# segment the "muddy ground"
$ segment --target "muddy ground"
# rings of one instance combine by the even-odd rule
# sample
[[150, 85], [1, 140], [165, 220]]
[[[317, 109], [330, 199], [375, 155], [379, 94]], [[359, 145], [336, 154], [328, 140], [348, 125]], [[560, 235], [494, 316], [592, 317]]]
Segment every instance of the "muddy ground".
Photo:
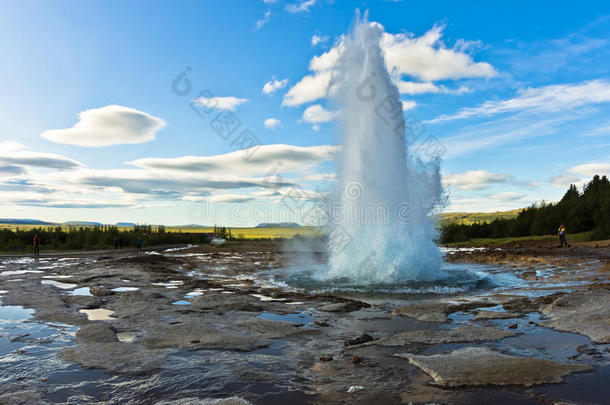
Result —
[[[449, 404], [490, 403], [504, 404], [610, 403], [610, 251], [609, 247], [581, 246], [561, 250], [552, 246], [510, 246], [501, 248], [448, 250], [446, 261], [484, 267], [491, 274], [509, 273], [523, 282], [518, 285], [449, 294], [374, 294], [306, 291], [278, 282], [276, 268], [290, 269], [301, 253], [272, 242], [250, 242], [215, 246], [201, 246], [135, 255], [131, 252], [101, 256], [2, 259], [0, 270], [0, 311], [33, 311], [21, 321], [6, 321], [0, 333], [3, 370], [0, 376], [0, 403], [321, 403], [445, 403]], [[31, 331], [31, 325], [54, 328], [48, 335]], [[324, 262], [324, 254], [320, 251], [309, 259]]]

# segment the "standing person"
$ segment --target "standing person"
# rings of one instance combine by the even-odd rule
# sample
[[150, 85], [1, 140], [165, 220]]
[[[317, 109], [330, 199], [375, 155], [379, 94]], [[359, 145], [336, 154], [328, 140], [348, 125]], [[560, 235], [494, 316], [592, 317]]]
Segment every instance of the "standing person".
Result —
[[33, 239], [34, 251], [34, 255], [37, 259], [39, 257], [40, 251], [40, 239], [38, 234], [35, 234]]
[[137, 247], [138, 253], [141, 253], [142, 249], [143, 242], [141, 237], [138, 237], [137, 242]]
[[566, 247], [570, 247], [569, 246], [566, 240], [566, 229], [564, 225], [562, 223], [559, 227], [558, 231], [560, 242], [560, 247], [564, 247], [564, 243]]
[[119, 241], [118, 236], [115, 235], [114, 240], [114, 246], [115, 250], [117, 250], [119, 246]]

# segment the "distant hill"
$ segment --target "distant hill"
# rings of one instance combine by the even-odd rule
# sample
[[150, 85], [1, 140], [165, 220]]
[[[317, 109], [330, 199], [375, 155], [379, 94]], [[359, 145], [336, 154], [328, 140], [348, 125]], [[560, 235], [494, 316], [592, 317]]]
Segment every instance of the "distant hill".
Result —
[[0, 217], [0, 223], [5, 224], [29, 225], [54, 225], [55, 223], [43, 221], [35, 219], [11, 219], [13, 218], [1, 219]]
[[297, 223], [287, 222], [284, 222], [280, 223], [263, 223], [259, 224], [254, 228], [272, 228], [291, 227], [300, 227], [301, 225]]
[[127, 227], [131, 227], [135, 226], [135, 223], [129, 222], [119, 222], [115, 224], [116, 226]]
[[63, 223], [67, 225], [86, 226], [100, 226], [104, 224], [98, 222], [80, 221], [70, 221]]
[[451, 223], [465, 224], [467, 225], [478, 222], [490, 222], [496, 219], [511, 219], [516, 217], [524, 209], [514, 209], [516, 210], [504, 211], [500, 211], [488, 213], [472, 212], [465, 212], [443, 213], [441, 215], [442, 222]]

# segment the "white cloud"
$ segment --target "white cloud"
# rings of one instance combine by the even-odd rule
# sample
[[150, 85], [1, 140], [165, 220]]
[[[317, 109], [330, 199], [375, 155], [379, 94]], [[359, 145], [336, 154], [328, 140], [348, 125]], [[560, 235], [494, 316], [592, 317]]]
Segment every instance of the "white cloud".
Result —
[[437, 85], [431, 82], [424, 82], [402, 81], [396, 81], [396, 85], [399, 90], [400, 94], [408, 94], [412, 95], [428, 93], [432, 93], [455, 94], [461, 94], [466, 93], [472, 91], [465, 86], [461, 86], [456, 89], [449, 89], [442, 85]]
[[589, 163], [572, 167], [566, 171], [570, 173], [587, 177], [590, 179], [595, 175], [610, 175], [610, 164], [606, 163]]
[[266, 4], [272, 4], [277, 3], [278, 0], [264, 0], [262, 1]]
[[285, 9], [289, 12], [292, 13], [308, 12], [311, 7], [315, 4], [317, 0], [301, 0], [300, 2], [292, 4], [286, 5]]
[[225, 97], [200, 97], [192, 101], [204, 107], [213, 109], [222, 110], [226, 110], [235, 111], [238, 106], [249, 101], [249, 99], [233, 97], [234, 96], [229, 96]]
[[499, 173], [494, 173], [483, 170], [475, 170], [473, 171], [467, 171], [463, 173], [457, 173], [443, 176], [443, 180], [444, 184], [464, 190], [482, 190], [488, 188], [490, 185], [498, 183], [503, 183], [507, 181], [509, 177], [507, 174]]
[[425, 81], [436, 81], [440, 80], [494, 76], [496, 72], [490, 64], [482, 62], [475, 62], [466, 51], [475, 43], [459, 40], [453, 48], [448, 48], [441, 40], [444, 26], [436, 25], [422, 36], [416, 37], [411, 34], [394, 34], [384, 33], [382, 37], [382, 47], [389, 71], [395, 74], [412, 76]]
[[579, 186], [582, 186], [591, 180], [595, 175], [604, 176], [610, 176], [610, 164], [606, 163], [586, 163], [569, 168], [562, 174], [551, 178], [551, 184], [557, 187], [565, 188], [572, 184]]
[[31, 150], [26, 146], [16, 142], [9, 141], [7, 142], [0, 142], [0, 165], [6, 165], [11, 166], [16, 165], [52, 169], [61, 169], [59, 170], [79, 168], [83, 166], [81, 163], [61, 155], [41, 152], [36, 152]]
[[305, 122], [316, 124], [328, 122], [332, 121], [337, 116], [337, 112], [327, 110], [322, 106], [318, 104], [310, 106], [303, 112], [302, 120]]
[[418, 105], [417, 104], [415, 101], [411, 100], [401, 100], [402, 106], [403, 111], [409, 110], [414, 108]]
[[329, 40], [329, 36], [325, 36], [314, 34], [311, 39], [311, 45], [314, 46], [325, 42]]
[[132, 108], [116, 105], [109, 105], [104, 107], [82, 111], [79, 115], [79, 120], [72, 128], [48, 130], [43, 132], [41, 136], [46, 139], [58, 143], [89, 147], [100, 147], [121, 144], [134, 144], [146, 142], [153, 140], [157, 132], [166, 125], [162, 119]]
[[255, 22], [255, 28], [258, 29], [262, 28], [265, 25], [270, 21], [271, 13], [271, 11], [270, 10], [266, 10], [266, 11], [263, 18]]
[[281, 126], [281, 122], [279, 119], [273, 118], [269, 118], [264, 121], [264, 126], [269, 129], [274, 129], [280, 126]]
[[555, 112], [591, 104], [610, 102], [610, 81], [600, 79], [577, 83], [552, 85], [536, 88], [527, 88], [519, 90], [517, 96], [511, 99], [496, 101], [488, 101], [477, 107], [465, 108], [452, 115], [443, 115], [428, 122], [431, 123], [443, 121], [511, 112], [528, 111]]
[[[441, 40], [443, 26], [436, 26], [420, 37], [409, 34], [392, 34], [384, 32], [380, 44], [384, 53], [387, 68], [393, 75], [394, 80], [402, 93], [410, 94], [433, 93], [448, 93], [459, 94], [470, 91], [467, 87], [463, 86], [453, 90], [430, 82], [441, 80], [451, 80], [480, 77], [487, 78], [496, 75], [494, 68], [486, 62], [475, 62], [467, 50], [474, 43], [458, 40], [454, 48], [448, 48]], [[285, 95], [282, 104], [288, 106], [297, 106], [326, 97], [332, 93], [331, 82], [339, 59], [344, 50], [344, 39], [342, 38], [329, 50], [318, 56], [314, 56], [310, 62], [309, 69], [312, 73], [305, 76], [292, 87]], [[424, 81], [423, 82], [401, 81], [404, 75]], [[384, 29], [380, 23], [373, 23], [382, 30]]]
[[564, 188], [565, 188], [572, 184], [577, 184], [581, 182], [581, 178], [571, 175], [560, 175], [552, 178], [551, 181], [552, 185], [557, 187]]
[[497, 200], [504, 201], [512, 201], [519, 200], [525, 197], [525, 195], [517, 193], [511, 192], [501, 192], [503, 193], [499, 193], [491, 195], [490, 198]]
[[256, 197], [252, 195], [240, 194], [218, 194], [212, 195], [206, 198], [206, 201], [216, 203], [239, 203], [250, 202], [256, 200]]
[[271, 94], [278, 90], [283, 88], [287, 85], [288, 81], [288, 79], [279, 80], [275, 79], [273, 79], [264, 84], [262, 91], [263, 94]]

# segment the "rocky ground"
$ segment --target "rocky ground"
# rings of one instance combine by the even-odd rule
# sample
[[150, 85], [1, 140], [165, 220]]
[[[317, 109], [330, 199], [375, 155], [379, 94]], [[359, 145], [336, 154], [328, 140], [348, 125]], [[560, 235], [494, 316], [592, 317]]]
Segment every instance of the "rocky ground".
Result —
[[[79, 380], [69, 388], [41, 371], [22, 372], [17, 379], [10, 373], [36, 364], [36, 359], [23, 360], [35, 346], [47, 344], [34, 336], [25, 336], [17, 330], [0, 329], [0, 337], [25, 341], [24, 347], [1, 358], [9, 367], [1, 374], [0, 403], [38, 403], [61, 402], [197, 404], [202, 403], [524, 403], [540, 404], [569, 403], [608, 403], [610, 368], [610, 271], [608, 249], [583, 246], [565, 250], [530, 247], [448, 251], [447, 260], [453, 262], [493, 264], [495, 271], [511, 273], [524, 282], [519, 287], [445, 295], [368, 297], [364, 295], [309, 292], [270, 282], [269, 271], [293, 263], [296, 253], [272, 243], [249, 243], [217, 247], [207, 246], [142, 255], [124, 254], [74, 259], [53, 257], [34, 261], [5, 258], [0, 268], [0, 299], [4, 307], [17, 306], [34, 309], [34, 321], [54, 325], [71, 325], [73, 336], [49, 357], [60, 368], [78, 367]], [[313, 260], [324, 260], [321, 253]]]

